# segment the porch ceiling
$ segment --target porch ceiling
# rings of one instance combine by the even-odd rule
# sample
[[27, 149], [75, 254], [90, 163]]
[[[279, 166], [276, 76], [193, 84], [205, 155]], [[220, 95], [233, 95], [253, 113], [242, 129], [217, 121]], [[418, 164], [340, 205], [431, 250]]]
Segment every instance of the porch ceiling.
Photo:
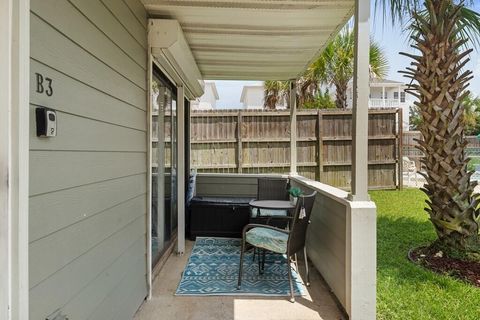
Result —
[[245, 80], [284, 80], [297, 78], [320, 52], [330, 37], [336, 33], [353, 14], [355, 0], [312, 0], [308, 1], [296, 0], [226, 0], [222, 1], [206, 0], [142, 0], [151, 17], [158, 18], [177, 19], [180, 24], [204, 79]]

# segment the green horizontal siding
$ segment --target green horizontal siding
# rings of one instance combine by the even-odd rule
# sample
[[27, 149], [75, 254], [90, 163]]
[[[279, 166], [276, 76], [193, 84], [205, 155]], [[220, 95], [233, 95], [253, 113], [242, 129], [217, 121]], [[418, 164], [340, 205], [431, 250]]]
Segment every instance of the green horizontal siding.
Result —
[[[31, 8], [30, 117], [30, 266], [30, 319], [44, 319], [57, 310], [71, 319], [130, 319], [147, 295], [146, 272], [147, 150], [147, 55], [146, 12], [139, 0], [117, 1], [93, 0], [32, 0]], [[57, 110], [57, 138], [36, 138], [35, 109], [40, 105]], [[53, 96], [36, 92], [36, 72], [53, 80]]]

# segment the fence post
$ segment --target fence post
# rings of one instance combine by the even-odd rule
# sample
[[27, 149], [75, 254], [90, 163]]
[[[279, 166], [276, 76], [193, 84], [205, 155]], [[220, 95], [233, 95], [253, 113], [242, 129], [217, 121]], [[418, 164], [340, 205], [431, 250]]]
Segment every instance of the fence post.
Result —
[[296, 79], [291, 79], [289, 87], [289, 91], [290, 123], [290, 175], [298, 175], [297, 168], [297, 119], [296, 93]]
[[318, 173], [318, 178], [320, 182], [322, 181], [323, 167], [323, 140], [322, 138], [323, 134], [322, 135], [323, 126], [322, 128], [323, 115], [321, 111], [322, 110], [318, 110], [318, 119], [317, 117], [318, 125], [318, 134], [317, 138], [318, 148], [318, 169], [319, 175]]
[[398, 186], [400, 190], [403, 189], [403, 112], [402, 108], [397, 110], [398, 114], [398, 154], [397, 158], [398, 164], [398, 176], [399, 182]]
[[239, 111], [237, 121], [237, 171], [238, 173], [242, 173], [243, 169], [242, 170], [243, 164], [243, 151], [242, 136], [243, 118], [242, 111]]

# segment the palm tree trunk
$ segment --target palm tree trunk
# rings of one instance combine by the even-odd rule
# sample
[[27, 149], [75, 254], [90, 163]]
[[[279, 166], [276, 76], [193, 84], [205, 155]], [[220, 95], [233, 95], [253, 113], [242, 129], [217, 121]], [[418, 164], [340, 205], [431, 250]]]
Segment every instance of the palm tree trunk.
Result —
[[347, 84], [340, 83], [336, 83], [335, 85], [336, 89], [336, 98], [335, 105], [336, 103], [336, 108], [342, 109], [346, 109], [347, 105]]
[[458, 33], [459, 6], [455, 5], [449, 0], [426, 0], [427, 16], [414, 15], [414, 26], [417, 33], [411, 36], [421, 54], [417, 55], [404, 54], [413, 59], [412, 66], [404, 73], [419, 83], [413, 85], [409, 91], [419, 99], [415, 104], [419, 107], [422, 123], [419, 128], [423, 137], [419, 144], [426, 157], [422, 160], [426, 182], [423, 190], [428, 197], [426, 209], [438, 235], [438, 243], [444, 247], [465, 250], [470, 250], [478, 244], [478, 214], [476, 210], [477, 202], [473, 196], [473, 191], [476, 184], [469, 181], [472, 173], [467, 170], [468, 159], [465, 153], [466, 141], [464, 137], [465, 124], [463, 99], [468, 93], [466, 88], [471, 77], [471, 71], [462, 72], [462, 68], [467, 61], [466, 57], [471, 50], [462, 52], [463, 41], [459, 40]]

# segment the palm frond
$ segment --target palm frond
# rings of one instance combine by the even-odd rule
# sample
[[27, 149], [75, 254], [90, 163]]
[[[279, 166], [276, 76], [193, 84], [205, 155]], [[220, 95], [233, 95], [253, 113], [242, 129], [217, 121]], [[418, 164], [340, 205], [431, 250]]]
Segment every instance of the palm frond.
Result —
[[[480, 13], [466, 7], [460, 7], [458, 14], [459, 16], [458, 23], [455, 27], [455, 36], [465, 42], [463, 46], [466, 49], [471, 43], [475, 48], [480, 49]], [[414, 23], [416, 20], [423, 21], [423, 23], [428, 23], [427, 19], [431, 16], [427, 10], [423, 8], [422, 10], [413, 12], [405, 28], [410, 39], [416, 38], [420, 31], [418, 23]]]
[[[426, 18], [428, 15], [424, 0], [375, 0], [374, 8], [375, 12], [381, 11], [382, 15], [382, 23], [390, 22], [394, 25], [401, 24], [407, 33], [409, 38], [419, 32], [417, 31], [414, 23], [412, 23], [414, 14], [421, 18]], [[469, 39], [476, 49], [480, 48], [480, 14], [472, 9], [467, 7], [466, 6], [475, 4], [475, 0], [461, 0], [455, 1], [445, 0], [445, 5], [455, 5], [460, 4], [464, 5], [460, 9], [457, 30], [461, 39]]]
[[370, 69], [371, 77], [384, 78], [387, 76], [389, 68], [388, 60], [382, 48], [375, 40], [371, 39], [370, 50]]
[[375, 0], [374, 5], [374, 11], [376, 12], [381, 11], [382, 15], [382, 23], [389, 22], [391, 21], [394, 25], [400, 24], [404, 24], [410, 15], [411, 12], [416, 10], [423, 4], [423, 0]]
[[461, 39], [470, 39], [475, 48], [480, 49], [480, 14], [471, 9], [465, 7], [460, 8], [460, 17], [459, 24], [460, 22], [459, 30], [460, 28], [459, 34]]

